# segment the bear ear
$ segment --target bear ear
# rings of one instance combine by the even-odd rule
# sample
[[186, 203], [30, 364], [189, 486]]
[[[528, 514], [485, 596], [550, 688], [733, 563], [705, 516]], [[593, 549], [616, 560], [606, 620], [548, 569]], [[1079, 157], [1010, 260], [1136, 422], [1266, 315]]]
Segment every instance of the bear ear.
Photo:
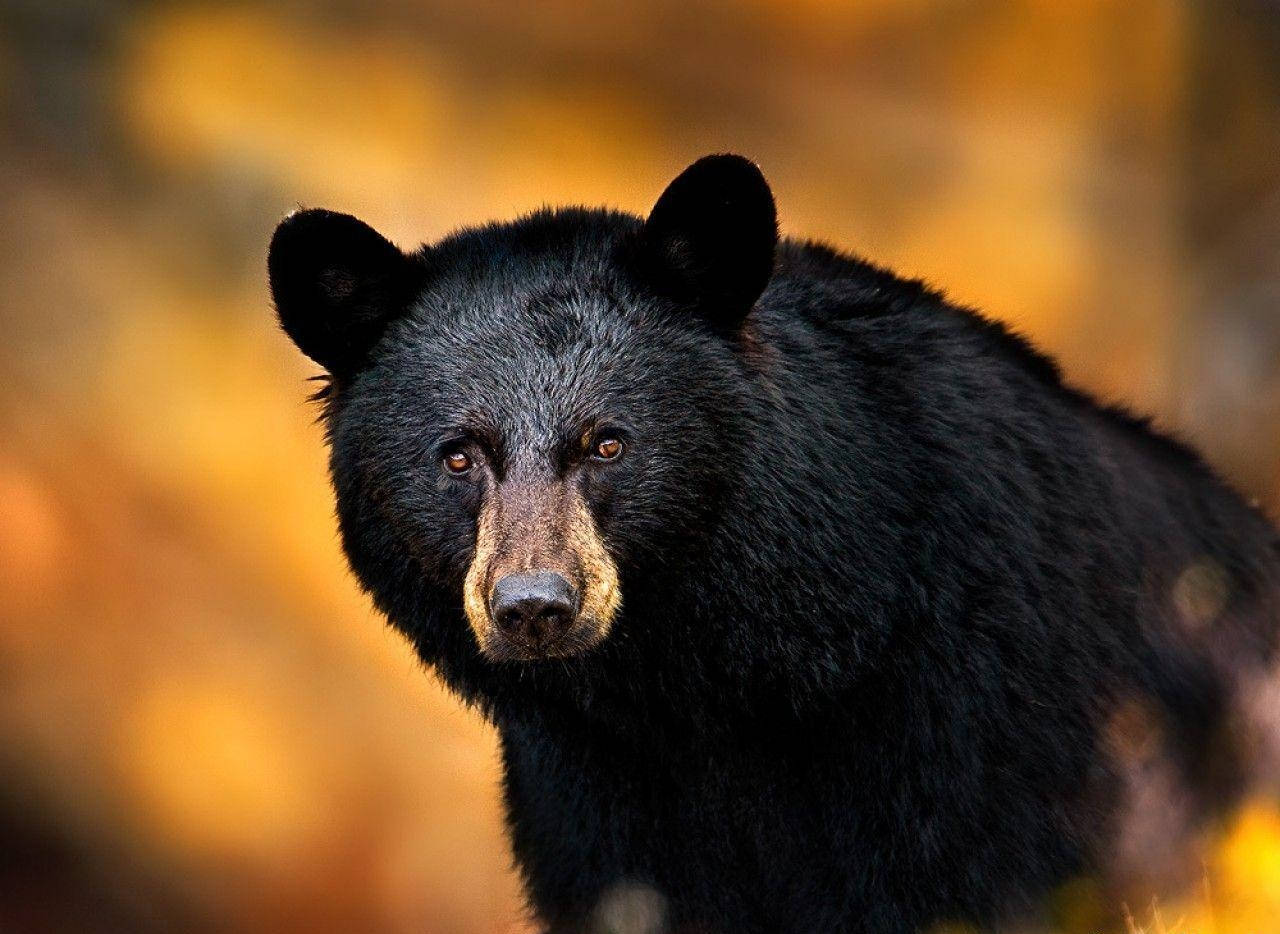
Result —
[[270, 285], [280, 324], [300, 350], [335, 376], [348, 375], [359, 367], [389, 321], [404, 311], [424, 282], [424, 264], [421, 256], [408, 256], [372, 228], [352, 216], [324, 210], [302, 210], [289, 215], [276, 228], [267, 257]]
[[731, 331], [738, 327], [765, 288], [772, 273], [777, 235], [776, 209], [770, 188], [757, 165], [739, 155], [709, 155], [692, 164], [668, 185], [650, 213], [641, 233], [641, 252], [646, 274], [657, 290], [693, 304], [718, 330]]

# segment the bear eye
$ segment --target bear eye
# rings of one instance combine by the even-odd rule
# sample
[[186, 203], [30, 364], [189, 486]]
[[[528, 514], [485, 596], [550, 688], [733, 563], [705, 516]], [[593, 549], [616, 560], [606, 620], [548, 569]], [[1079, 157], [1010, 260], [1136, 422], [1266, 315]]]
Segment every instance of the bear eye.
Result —
[[463, 451], [449, 451], [443, 458], [443, 465], [448, 472], [454, 474], [465, 474], [470, 470], [473, 465], [472, 459]]
[[605, 437], [596, 441], [592, 452], [594, 457], [599, 460], [608, 461], [616, 460], [623, 452], [623, 442], [617, 438], [611, 437]]

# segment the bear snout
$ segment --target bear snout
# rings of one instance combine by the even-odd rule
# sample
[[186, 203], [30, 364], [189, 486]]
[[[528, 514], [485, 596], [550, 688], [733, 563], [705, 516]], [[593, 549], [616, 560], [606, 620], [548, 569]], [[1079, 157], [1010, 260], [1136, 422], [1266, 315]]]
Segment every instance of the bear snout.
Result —
[[525, 661], [582, 654], [607, 637], [621, 602], [618, 570], [581, 495], [567, 485], [509, 481], [488, 491], [479, 509], [474, 555], [463, 583], [463, 609], [482, 653], [496, 661]]
[[494, 625], [503, 636], [530, 652], [540, 654], [554, 647], [567, 633], [576, 619], [579, 606], [579, 593], [565, 576], [554, 571], [513, 572], [500, 578], [494, 586], [489, 608]]

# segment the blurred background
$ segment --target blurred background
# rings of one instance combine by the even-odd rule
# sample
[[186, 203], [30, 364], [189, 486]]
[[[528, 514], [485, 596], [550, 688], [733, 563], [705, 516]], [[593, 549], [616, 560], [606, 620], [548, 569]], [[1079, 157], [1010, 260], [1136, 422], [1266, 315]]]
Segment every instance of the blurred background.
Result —
[[[509, 4], [485, 0], [372, 0], [330, 4], [0, 0], [0, 796], [0, 931], [225, 931], [512, 932], [526, 930], [500, 823], [493, 734], [435, 683], [361, 597], [339, 554], [315, 409], [303, 402], [312, 368], [274, 327], [263, 262], [273, 224], [297, 204], [354, 212], [406, 247], [461, 226], [560, 202], [604, 203], [643, 213], [677, 171], [704, 152], [734, 150], [758, 159], [775, 187], [784, 232], [826, 239], [930, 282], [1024, 331], [1061, 359], [1073, 383], [1144, 411], [1198, 445], [1244, 491], [1280, 515], [1280, 5], [1273, 0], [740, 0]], [[1280, 816], [1262, 801], [1214, 832], [1204, 892], [1180, 906], [1132, 905], [1131, 931], [1201, 934], [1280, 930]], [[1088, 891], [1061, 913], [1063, 930], [1087, 929]]]

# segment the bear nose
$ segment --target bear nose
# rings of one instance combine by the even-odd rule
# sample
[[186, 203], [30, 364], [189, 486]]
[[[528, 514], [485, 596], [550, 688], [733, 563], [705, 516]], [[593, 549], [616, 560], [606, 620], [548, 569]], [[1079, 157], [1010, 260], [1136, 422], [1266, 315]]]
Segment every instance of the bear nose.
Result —
[[496, 626], [512, 639], [531, 647], [543, 647], [555, 641], [568, 630], [576, 614], [576, 602], [575, 591], [567, 579], [559, 573], [546, 571], [510, 573], [498, 580], [493, 589], [490, 612]]

